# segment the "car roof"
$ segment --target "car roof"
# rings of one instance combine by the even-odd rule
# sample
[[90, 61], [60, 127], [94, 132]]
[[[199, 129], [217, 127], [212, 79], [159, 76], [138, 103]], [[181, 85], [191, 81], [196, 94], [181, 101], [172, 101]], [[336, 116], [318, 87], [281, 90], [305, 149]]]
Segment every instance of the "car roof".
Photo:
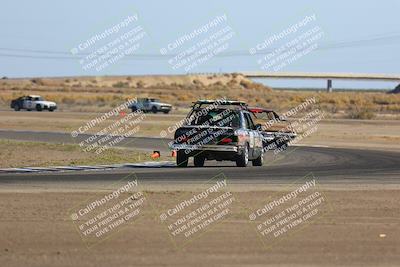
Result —
[[195, 104], [211, 104], [218, 103], [220, 105], [240, 105], [247, 106], [247, 104], [246, 103], [242, 101], [232, 100], [198, 100], [192, 103]]
[[28, 95], [28, 97], [32, 97], [33, 98], [38, 97], [42, 97], [39, 95]]
[[200, 100], [193, 102], [192, 109], [193, 110], [204, 108], [204, 106], [214, 105], [219, 108], [229, 106], [232, 108], [230, 109], [239, 109], [243, 110], [247, 109], [247, 105], [246, 103], [242, 101], [230, 100]]
[[[210, 111], [221, 110], [225, 110], [242, 111], [247, 111], [241, 108], [242, 107], [234, 106], [229, 106], [231, 107], [223, 106], [217, 106], [214, 108], [208, 110]], [[198, 110], [202, 110], [205, 108], [194, 108], [193, 110], [198, 111]]]

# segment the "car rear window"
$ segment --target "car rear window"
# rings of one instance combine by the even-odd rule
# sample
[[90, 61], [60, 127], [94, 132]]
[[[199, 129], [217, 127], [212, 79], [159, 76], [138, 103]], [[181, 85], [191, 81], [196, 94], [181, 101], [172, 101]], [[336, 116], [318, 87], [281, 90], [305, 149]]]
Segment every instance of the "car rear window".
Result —
[[238, 128], [240, 125], [240, 114], [239, 112], [235, 110], [223, 109], [220, 109], [216, 110], [211, 110], [206, 113], [208, 114], [202, 114], [200, 113], [202, 112], [197, 112], [197, 114], [201, 114], [200, 116], [194, 116], [194, 118], [191, 122], [190, 125], [201, 125], [208, 126], [229, 127]]

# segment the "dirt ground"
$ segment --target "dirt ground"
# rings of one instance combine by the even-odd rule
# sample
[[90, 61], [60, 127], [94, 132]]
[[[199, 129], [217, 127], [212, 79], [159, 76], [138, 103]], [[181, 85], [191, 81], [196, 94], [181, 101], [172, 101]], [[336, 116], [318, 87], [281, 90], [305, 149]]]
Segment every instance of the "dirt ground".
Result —
[[[400, 196], [398, 188], [361, 187], [351, 188], [347, 186], [340, 189], [326, 186], [321, 190], [330, 208], [326, 215], [304, 222], [304, 227], [288, 232], [283, 239], [271, 238], [265, 244], [256, 230], [256, 224], [249, 221], [245, 206], [250, 210], [261, 205], [267, 197], [280, 192], [276, 190], [238, 191], [232, 192], [236, 200], [231, 207], [231, 215], [223, 219], [199, 236], [197, 236], [184, 246], [176, 246], [176, 239], [172, 239], [165, 225], [160, 222], [158, 211], [177, 204], [188, 192], [178, 191], [165, 192], [147, 191], [146, 196], [151, 206], [143, 206], [142, 217], [125, 226], [107, 239], [88, 248], [75, 227], [69, 212], [71, 208], [99, 195], [92, 192], [67, 191], [40, 192], [29, 189], [12, 192], [2, 190], [0, 194], [0, 211], [2, 215], [0, 222], [0, 266], [185, 266], [349, 266], [398, 266], [400, 259], [400, 229], [399, 208]], [[327, 210], [325, 205], [321, 210]]]

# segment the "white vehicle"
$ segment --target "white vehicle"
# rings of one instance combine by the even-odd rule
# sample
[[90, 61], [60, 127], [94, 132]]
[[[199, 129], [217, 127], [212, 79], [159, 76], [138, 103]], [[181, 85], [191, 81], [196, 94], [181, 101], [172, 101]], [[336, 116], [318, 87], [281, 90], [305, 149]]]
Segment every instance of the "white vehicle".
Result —
[[160, 102], [158, 99], [152, 98], [139, 98], [136, 102], [130, 105], [129, 108], [131, 108], [132, 112], [134, 112], [138, 110], [142, 110], [144, 112], [154, 112], [152, 113], [162, 112], [166, 114], [170, 112], [172, 108], [172, 105], [165, 103]]
[[25, 109], [29, 111], [32, 110], [42, 111], [43, 110], [47, 110], [51, 112], [58, 108], [55, 102], [48, 101], [44, 100], [41, 96], [35, 95], [30, 95], [28, 96], [24, 96], [17, 99], [12, 100], [10, 106], [16, 111], [18, 111], [22, 109]]

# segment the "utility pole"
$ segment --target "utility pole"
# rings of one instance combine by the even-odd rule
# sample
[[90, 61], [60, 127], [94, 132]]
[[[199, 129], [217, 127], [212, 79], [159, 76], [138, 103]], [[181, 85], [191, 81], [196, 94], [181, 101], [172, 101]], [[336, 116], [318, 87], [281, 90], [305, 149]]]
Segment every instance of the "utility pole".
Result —
[[327, 92], [329, 93], [333, 91], [332, 86], [332, 81], [333, 80], [329, 79], [327, 81]]

